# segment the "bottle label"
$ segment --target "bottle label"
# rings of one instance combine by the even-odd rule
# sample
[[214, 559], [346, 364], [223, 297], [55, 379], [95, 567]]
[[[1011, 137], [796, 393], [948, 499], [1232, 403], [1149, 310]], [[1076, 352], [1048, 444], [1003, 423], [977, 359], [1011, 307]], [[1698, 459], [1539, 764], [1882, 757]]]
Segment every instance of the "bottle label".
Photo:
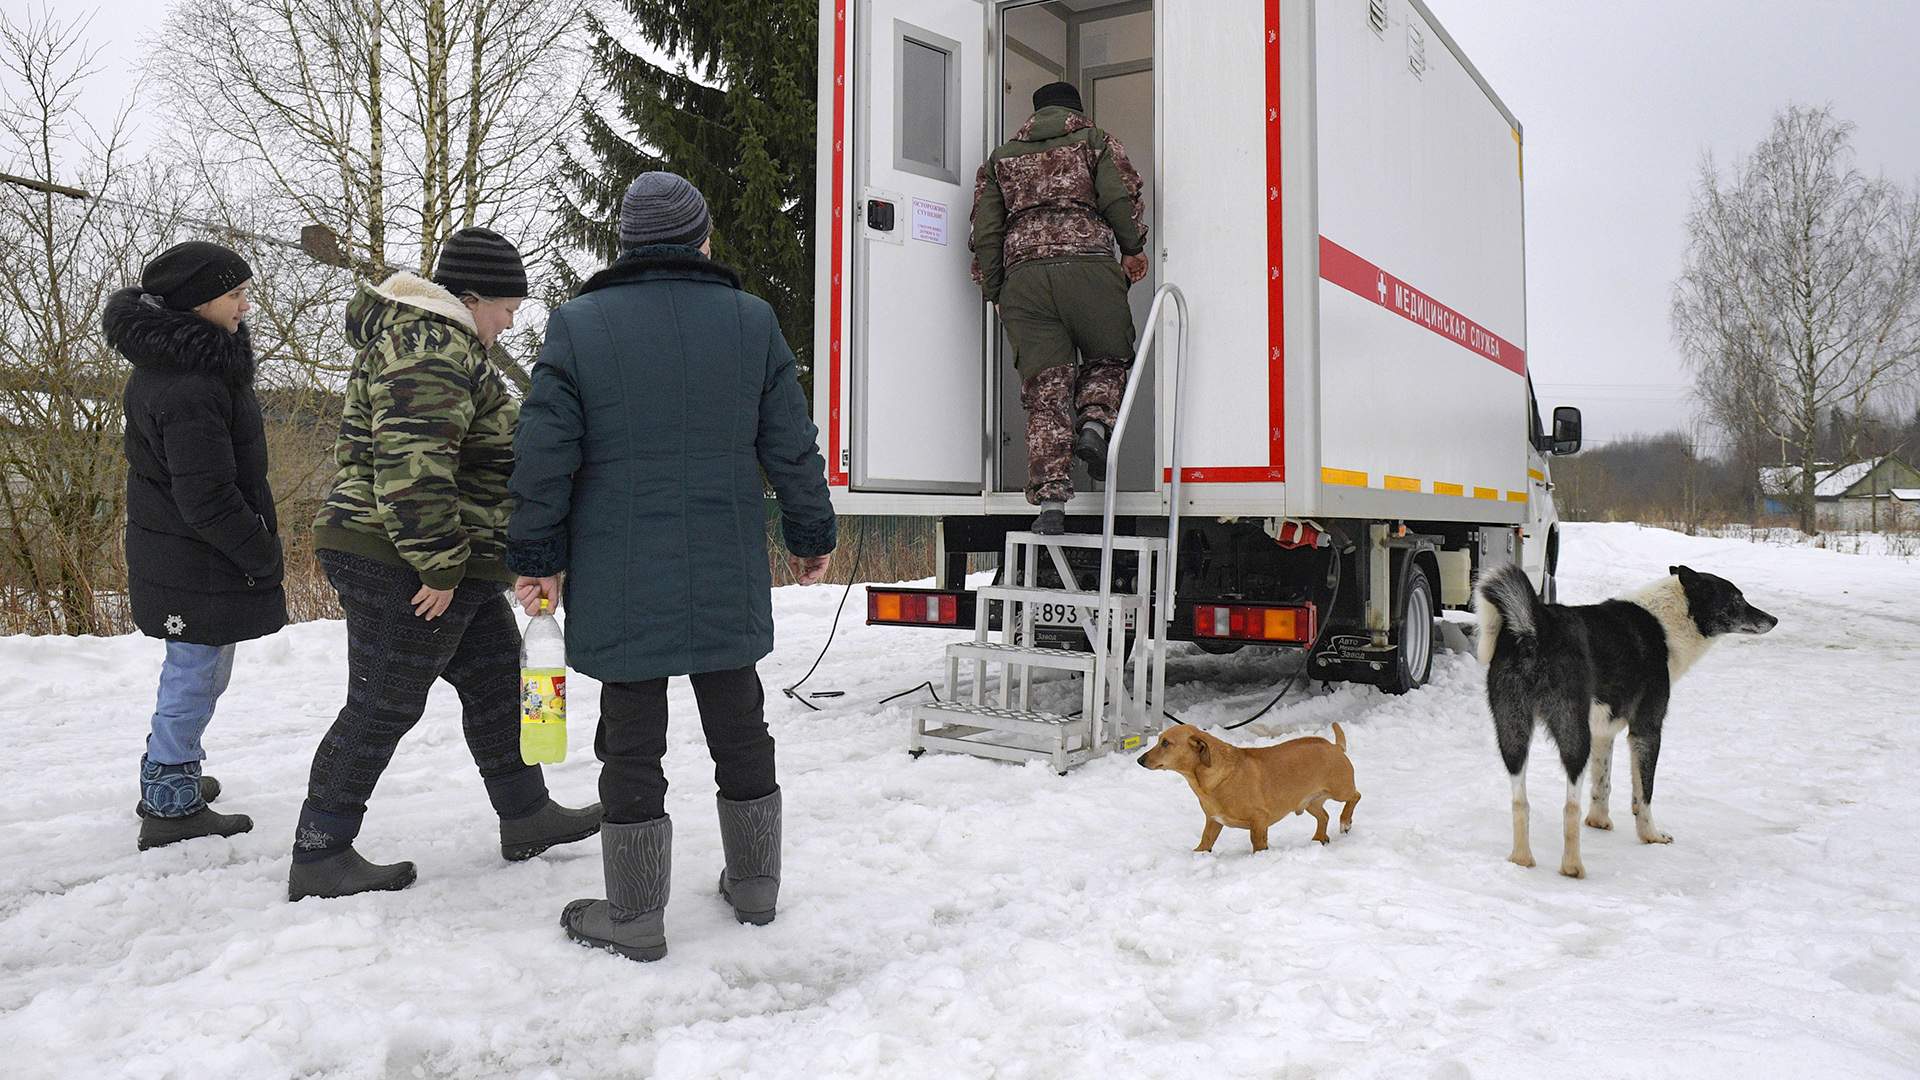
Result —
[[522, 669], [521, 680], [521, 702], [522, 722], [526, 724], [553, 724], [564, 725], [566, 716], [566, 672], [564, 668]]

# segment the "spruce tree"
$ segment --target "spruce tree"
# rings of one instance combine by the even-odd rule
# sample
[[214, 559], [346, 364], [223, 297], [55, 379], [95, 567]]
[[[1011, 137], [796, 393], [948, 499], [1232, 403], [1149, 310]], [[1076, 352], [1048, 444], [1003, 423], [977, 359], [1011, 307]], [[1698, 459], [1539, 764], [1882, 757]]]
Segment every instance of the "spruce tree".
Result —
[[[810, 385], [813, 300], [813, 227], [817, 0], [621, 0], [628, 27], [588, 22], [593, 61], [608, 93], [605, 113], [592, 101], [583, 108], [582, 131], [593, 161], [569, 160], [562, 183], [561, 234], [605, 262], [616, 256], [619, 200], [628, 184], [643, 171], [670, 170], [692, 181], [707, 198], [714, 222], [713, 256], [741, 272], [747, 289], [770, 302], [801, 365], [802, 381]], [[658, 65], [622, 44], [623, 31], [673, 60], [673, 68]]]

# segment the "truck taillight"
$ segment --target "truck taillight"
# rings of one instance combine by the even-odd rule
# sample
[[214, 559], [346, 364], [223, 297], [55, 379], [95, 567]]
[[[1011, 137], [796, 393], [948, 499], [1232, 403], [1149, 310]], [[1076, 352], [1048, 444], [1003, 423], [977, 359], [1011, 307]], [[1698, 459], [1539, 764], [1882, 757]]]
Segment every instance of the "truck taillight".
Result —
[[957, 626], [959, 621], [958, 595], [952, 593], [887, 591], [870, 589], [868, 593], [868, 623], [931, 626]]
[[1310, 643], [1315, 636], [1315, 608], [1311, 606], [1196, 605], [1193, 614], [1193, 628], [1195, 637], [1259, 642]]

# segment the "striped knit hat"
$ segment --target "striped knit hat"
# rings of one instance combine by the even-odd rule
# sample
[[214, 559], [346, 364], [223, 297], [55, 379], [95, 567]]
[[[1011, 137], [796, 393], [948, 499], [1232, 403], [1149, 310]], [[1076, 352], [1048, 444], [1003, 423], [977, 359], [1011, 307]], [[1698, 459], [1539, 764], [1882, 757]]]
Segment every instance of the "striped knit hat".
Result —
[[672, 172], [657, 171], [642, 174], [628, 188], [621, 201], [619, 239], [623, 251], [650, 245], [675, 245], [698, 247], [710, 236], [711, 224], [707, 204], [698, 190], [686, 179]]
[[529, 292], [527, 275], [518, 250], [500, 234], [484, 228], [470, 227], [455, 232], [443, 243], [431, 280], [458, 296], [469, 293], [488, 298], [525, 298]]

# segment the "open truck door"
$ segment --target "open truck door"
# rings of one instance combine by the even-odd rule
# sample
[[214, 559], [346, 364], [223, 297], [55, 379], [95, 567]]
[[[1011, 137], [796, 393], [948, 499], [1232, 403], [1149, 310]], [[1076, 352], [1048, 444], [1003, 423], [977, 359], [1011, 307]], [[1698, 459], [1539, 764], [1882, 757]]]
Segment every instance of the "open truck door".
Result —
[[986, 20], [980, 5], [949, 0], [847, 0], [854, 11], [851, 165], [854, 205], [849, 362], [850, 443], [843, 465], [855, 490], [934, 494], [979, 494], [986, 480], [985, 308], [970, 274], [969, 222], [975, 174], [985, 154], [984, 87]]

